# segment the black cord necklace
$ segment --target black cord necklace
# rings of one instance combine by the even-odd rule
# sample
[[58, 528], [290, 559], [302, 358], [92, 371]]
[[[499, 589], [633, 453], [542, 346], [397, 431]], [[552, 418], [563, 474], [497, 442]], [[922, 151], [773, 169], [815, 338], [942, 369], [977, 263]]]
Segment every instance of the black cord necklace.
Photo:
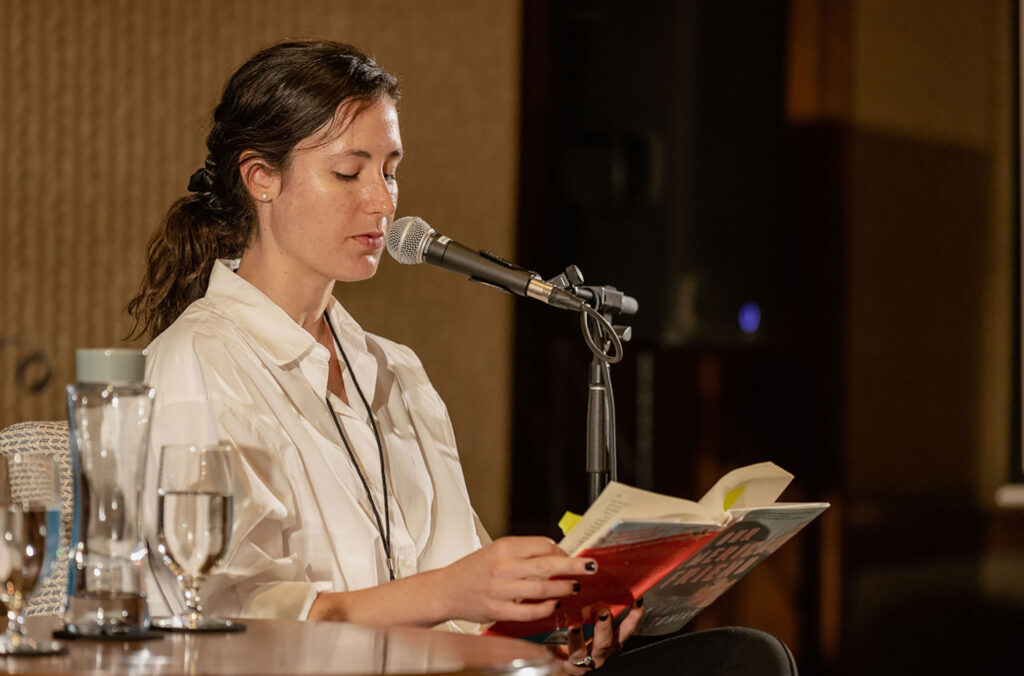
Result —
[[363, 486], [371, 506], [386, 557], [390, 581], [396, 579], [392, 557], [387, 478], [385, 471], [385, 459], [379, 431], [374, 416], [359, 384], [354, 372], [326, 310], [323, 315], [338, 350], [344, 362], [369, 417], [376, 441], [379, 455], [384, 501], [384, 523], [382, 524], [381, 517], [366, 480], [355, 457], [350, 443], [340, 424], [336, 413], [327, 394], [325, 399], [333, 421]]

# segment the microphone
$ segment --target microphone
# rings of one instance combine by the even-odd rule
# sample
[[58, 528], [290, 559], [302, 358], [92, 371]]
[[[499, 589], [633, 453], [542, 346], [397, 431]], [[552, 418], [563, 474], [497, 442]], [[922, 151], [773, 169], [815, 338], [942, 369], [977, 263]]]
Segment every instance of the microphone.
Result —
[[387, 250], [394, 259], [403, 264], [427, 263], [469, 276], [471, 280], [486, 284], [516, 295], [532, 298], [562, 309], [584, 311], [585, 302], [567, 291], [542, 280], [536, 273], [514, 265], [491, 253], [473, 250], [443, 235], [438, 234], [420, 217], [403, 217], [393, 222], [387, 234]]

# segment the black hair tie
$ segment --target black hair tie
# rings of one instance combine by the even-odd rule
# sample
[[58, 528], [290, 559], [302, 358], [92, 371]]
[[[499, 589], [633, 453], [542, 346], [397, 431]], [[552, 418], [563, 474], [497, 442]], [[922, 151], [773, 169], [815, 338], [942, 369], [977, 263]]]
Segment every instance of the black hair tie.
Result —
[[216, 163], [210, 155], [205, 158], [204, 166], [194, 172], [189, 179], [188, 191], [197, 194], [208, 209], [216, 213], [223, 211], [222, 203], [214, 192]]
[[197, 170], [191, 175], [188, 186], [189, 191], [195, 193], [212, 193], [214, 185], [214, 173], [217, 165], [210, 154], [205, 159], [203, 167]]
[[209, 170], [204, 167], [195, 171], [190, 177], [188, 185], [188, 191], [200, 194], [212, 192], [213, 184], [213, 177]]

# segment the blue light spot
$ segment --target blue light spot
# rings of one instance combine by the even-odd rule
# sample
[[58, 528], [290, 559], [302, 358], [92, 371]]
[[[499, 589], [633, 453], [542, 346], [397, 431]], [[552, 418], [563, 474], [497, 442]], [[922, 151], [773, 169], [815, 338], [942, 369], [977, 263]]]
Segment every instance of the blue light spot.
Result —
[[751, 334], [756, 332], [760, 326], [761, 318], [761, 311], [759, 305], [754, 302], [748, 302], [741, 305], [738, 315], [738, 322], [741, 329], [744, 333]]

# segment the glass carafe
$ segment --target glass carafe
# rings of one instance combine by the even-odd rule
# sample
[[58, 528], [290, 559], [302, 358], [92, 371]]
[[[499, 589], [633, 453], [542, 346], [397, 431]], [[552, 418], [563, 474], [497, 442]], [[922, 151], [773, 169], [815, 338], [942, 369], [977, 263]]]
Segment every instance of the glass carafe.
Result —
[[149, 612], [141, 584], [146, 548], [140, 522], [139, 501], [148, 446], [150, 422], [155, 391], [144, 383], [145, 354], [141, 351], [125, 349], [83, 349], [76, 352], [77, 382], [67, 387], [68, 414], [75, 492], [67, 601], [64, 616], [64, 628], [67, 633], [90, 636], [138, 634], [149, 630]]

